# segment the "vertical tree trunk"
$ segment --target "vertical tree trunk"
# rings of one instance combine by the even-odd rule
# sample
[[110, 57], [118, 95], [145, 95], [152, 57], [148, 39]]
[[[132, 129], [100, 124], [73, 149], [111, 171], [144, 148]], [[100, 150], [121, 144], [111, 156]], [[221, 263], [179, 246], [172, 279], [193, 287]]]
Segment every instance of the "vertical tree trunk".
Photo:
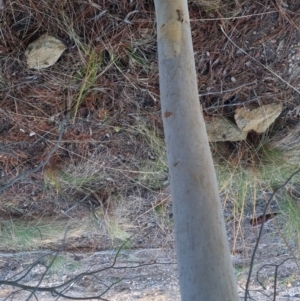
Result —
[[226, 234], [222, 210], [218, 190], [217, 182], [202, 112], [199, 101], [189, 18], [188, 13], [187, 0], [155, 0], [157, 24], [159, 68], [162, 112], [170, 175], [176, 239], [176, 246], [179, 274], [181, 295], [183, 301], [199, 300], [228, 301], [238, 300], [237, 291]]

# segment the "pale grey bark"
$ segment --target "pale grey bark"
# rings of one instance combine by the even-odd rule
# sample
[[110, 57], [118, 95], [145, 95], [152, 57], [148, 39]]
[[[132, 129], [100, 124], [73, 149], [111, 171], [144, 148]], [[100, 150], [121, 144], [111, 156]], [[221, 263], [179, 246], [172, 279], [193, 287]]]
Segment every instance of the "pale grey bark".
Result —
[[155, 0], [157, 23], [158, 47], [161, 103], [170, 174], [176, 238], [176, 247], [179, 271], [181, 296], [183, 301], [197, 300], [202, 301], [229, 301], [238, 300], [237, 291], [226, 234], [216, 177], [201, 108], [199, 102], [193, 50], [187, 4], [187, 0]]

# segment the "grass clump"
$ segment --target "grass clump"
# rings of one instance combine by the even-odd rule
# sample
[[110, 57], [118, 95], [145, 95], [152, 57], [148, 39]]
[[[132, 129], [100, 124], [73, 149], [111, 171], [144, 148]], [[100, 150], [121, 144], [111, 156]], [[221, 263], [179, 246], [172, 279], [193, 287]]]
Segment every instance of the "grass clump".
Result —
[[58, 168], [50, 168], [46, 169], [45, 174], [45, 183], [49, 188], [54, 187], [58, 193], [63, 194], [74, 195], [79, 192], [82, 193], [88, 193], [91, 191], [98, 190], [105, 185], [110, 176], [109, 172], [99, 163], [91, 156], [89, 160], [82, 159], [81, 161], [67, 165], [68, 166], [63, 165]]
[[125, 198], [121, 197], [115, 197], [114, 199], [112, 198], [106, 202], [105, 206], [102, 206], [92, 211], [92, 224], [99, 229], [101, 233], [106, 233], [111, 241], [113, 246], [115, 246], [128, 240], [132, 234], [132, 230], [134, 230], [134, 226], [131, 220], [131, 216], [133, 215], [133, 209], [137, 209], [140, 205], [138, 200], [134, 199], [125, 200]]
[[19, 251], [24, 250], [33, 250], [46, 245], [63, 238], [64, 233], [66, 230], [66, 224], [62, 222], [54, 222], [45, 220], [34, 221], [12, 220], [6, 220], [1, 222], [0, 243], [0, 250], [15, 250]]
[[163, 138], [157, 129], [152, 129], [146, 125], [142, 123], [129, 130], [142, 140], [144, 145], [146, 146], [143, 151], [143, 155], [145, 159], [141, 167], [140, 168], [141, 172], [137, 181], [143, 186], [155, 191], [156, 191], [164, 187], [168, 182], [168, 168], [167, 163], [165, 143]]
[[59, 256], [51, 255], [46, 257], [46, 265], [49, 266], [48, 274], [61, 274], [65, 272], [66, 270], [70, 271], [75, 270], [79, 268], [80, 264], [78, 261], [75, 261], [68, 257], [64, 256]]
[[295, 200], [295, 199], [290, 197], [286, 191], [284, 194], [284, 199], [282, 203], [280, 206], [281, 213], [283, 217], [284, 226], [283, 229], [283, 233], [289, 242], [296, 242], [298, 246], [298, 249], [300, 249], [300, 206], [299, 201]]
[[125, 193], [123, 185], [121, 181], [117, 182], [117, 178], [121, 176], [112, 168], [107, 168], [93, 160], [91, 156], [89, 161], [83, 161], [80, 163], [62, 167], [54, 172], [47, 173], [46, 180], [47, 184], [57, 189], [58, 194], [68, 197], [72, 196], [78, 201], [72, 207], [83, 206], [88, 208], [90, 212], [88, 219], [89, 228], [98, 234], [108, 238], [114, 246], [116, 241], [124, 241], [129, 238], [133, 227], [130, 218], [133, 209], [140, 205], [136, 202], [126, 200], [122, 193]]
[[102, 62], [102, 56], [97, 55], [95, 51], [96, 50], [91, 50], [86, 52], [88, 57], [82, 69], [78, 71], [76, 76], [74, 77], [81, 82], [81, 84], [78, 92], [76, 98], [74, 106], [74, 113], [73, 122], [75, 122], [75, 120], [78, 110], [79, 107], [95, 83], [97, 74]]
[[[298, 170], [299, 164], [291, 164], [291, 161], [284, 160], [284, 152], [280, 149], [272, 147], [267, 143], [255, 148], [247, 145], [243, 149], [242, 144], [238, 145], [239, 149], [235, 152], [232, 152], [226, 159], [226, 151], [225, 144], [213, 145], [214, 157], [216, 165], [215, 167], [219, 184], [219, 189], [225, 204], [232, 203], [232, 212], [228, 219], [237, 221], [239, 226], [244, 219], [246, 214], [250, 214], [254, 217], [257, 213], [261, 214], [269, 197], [265, 194], [269, 195], [289, 178], [291, 174]], [[274, 201], [284, 219], [285, 225], [285, 233], [288, 238], [296, 238], [300, 243], [300, 228], [299, 209], [297, 204], [288, 200], [286, 196], [287, 186], [280, 190], [274, 199]], [[300, 175], [296, 175], [289, 184], [292, 185], [299, 182]], [[258, 200], [262, 198], [265, 200], [265, 204], [258, 204]]]

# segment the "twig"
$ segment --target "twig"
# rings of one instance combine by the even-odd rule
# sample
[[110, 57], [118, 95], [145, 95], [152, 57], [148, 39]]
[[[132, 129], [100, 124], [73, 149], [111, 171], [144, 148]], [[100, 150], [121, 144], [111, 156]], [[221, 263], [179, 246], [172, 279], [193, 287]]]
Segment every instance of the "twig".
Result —
[[204, 109], [202, 110], [206, 112], [213, 109], [219, 109], [227, 107], [244, 106], [247, 104], [258, 100], [258, 97], [254, 97], [250, 99], [243, 102], [234, 103], [228, 104], [219, 105], [211, 106], [206, 108], [202, 108]]
[[249, 18], [255, 16], [265, 15], [269, 14], [278, 13], [278, 11], [269, 11], [271, 12], [266, 12], [254, 14], [239, 16], [229, 17], [211, 18], [207, 18], [193, 19], [189, 20], [192, 22], [205, 21], [209, 21], [226, 20], [232, 20], [236, 19]]
[[65, 232], [62, 244], [60, 248], [56, 251], [54, 256], [53, 258], [47, 267], [45, 271], [42, 275], [38, 283], [34, 289], [35, 290], [32, 290], [30, 295], [29, 296], [26, 301], [29, 301], [33, 295], [35, 296], [36, 291], [37, 293], [37, 287], [38, 289], [40, 285], [43, 281], [43, 280], [47, 273], [50, 269], [52, 265], [55, 261], [57, 258], [59, 254], [63, 249], [65, 245], [67, 234], [69, 227], [68, 227]]
[[277, 227], [279, 231], [279, 234], [284, 242], [290, 253], [293, 257], [295, 261], [299, 271], [300, 273], [300, 266], [299, 261], [296, 256], [294, 251], [292, 249], [285, 237], [282, 233], [282, 232], [279, 228], [279, 226], [276, 221], [276, 220], [275, 218], [274, 222]]
[[266, 289], [259, 279], [259, 274], [261, 270], [267, 267], [275, 267], [274, 277], [274, 281], [272, 282], [274, 283], [273, 288], [273, 301], [276, 301], [277, 282], [278, 276], [278, 269], [286, 262], [290, 260], [294, 259], [296, 258], [287, 258], [284, 260], [279, 264], [266, 264], [261, 267], [257, 272], [256, 277], [258, 283], [262, 286], [264, 290]]
[[219, 94], [223, 94], [225, 93], [234, 91], [239, 89], [245, 86], [249, 86], [255, 84], [257, 84], [257, 80], [254, 80], [254, 81], [240, 85], [240, 86], [226, 90], [223, 90], [214, 92], [210, 92], [202, 93], [198, 95], [199, 97], [203, 96]]
[[[267, 12], [252, 14], [240, 16], [225, 17], [211, 18], [207, 18], [191, 19], [190, 22], [200, 22], [209, 21], [228, 20], [232, 20], [246, 18], [250, 18], [252, 17], [266, 15], [271, 14], [278, 13], [278, 11], [269, 11], [271, 12]], [[146, 21], [142, 20], [135, 20], [131, 22], [134, 23], [143, 23]], [[156, 20], [150, 21], [147, 20], [147, 22], [152, 23], [156, 23]], [[296, 14], [295, 12], [289, 11], [287, 12], [291, 13]], [[116, 18], [118, 21], [122, 21], [122, 19]]]
[[261, 226], [259, 232], [258, 238], [257, 238], [253, 252], [251, 258], [250, 264], [249, 271], [246, 284], [245, 291], [244, 301], [247, 301], [248, 298], [250, 281], [252, 273], [254, 262], [254, 261], [260, 240], [262, 236], [262, 233], [265, 221], [266, 215], [267, 210], [271, 202], [278, 191], [287, 185], [296, 174], [300, 173], [300, 169], [299, 169], [293, 173], [283, 184], [275, 189], [272, 194], [270, 198], [265, 206], [263, 214]]
[[0, 187], [0, 193], [9, 188], [13, 185], [18, 181], [28, 176], [28, 175], [36, 172], [45, 166], [49, 161], [51, 157], [58, 148], [60, 143], [61, 142], [65, 127], [67, 118], [65, 117], [62, 121], [60, 127], [59, 136], [57, 141], [53, 148], [50, 151], [47, 156], [45, 160], [41, 162], [34, 168], [26, 171], [20, 174], [14, 178], [14, 179]]
[[[34, 262], [28, 267], [26, 267], [22, 270], [16, 274], [13, 275], [9, 278], [6, 280], [12, 280], [16, 282], [19, 282], [25, 278], [31, 271], [34, 267], [40, 264], [41, 264], [42, 260], [48, 256], [49, 256], [53, 253], [55, 253], [53, 250], [50, 254], [49, 252], [46, 254], [41, 256]], [[16, 278], [18, 275], [22, 275], [20, 277], [16, 279]]]
[[[138, 276], [126, 278], [121, 278], [111, 282], [108, 286], [103, 282], [102, 284], [106, 288], [100, 293], [98, 293], [94, 296], [82, 296], [74, 297], [71, 295], [66, 295], [69, 289], [73, 286], [75, 282], [81, 279], [86, 276], [90, 276], [96, 278], [98, 283], [102, 281], [96, 274], [101, 273], [99, 276], [103, 276], [103, 272], [108, 271], [112, 269], [116, 270], [123, 269], [133, 269], [147, 266], [152, 265], [156, 265], [173, 264], [175, 263], [163, 262], [158, 262], [155, 260], [148, 263], [145, 263], [127, 266], [116, 266], [117, 261], [119, 256], [122, 252], [122, 250], [125, 245], [135, 234], [133, 234], [124, 242], [116, 252], [112, 263], [108, 266], [91, 271], [88, 271], [81, 273], [59, 285], [51, 287], [45, 286], [41, 286], [44, 277], [58, 255], [62, 251], [64, 244], [64, 241], [61, 248], [55, 252], [55, 256], [43, 274], [39, 282], [36, 286], [25, 285], [17, 281], [0, 280], [0, 286], [4, 285], [16, 287], [30, 292], [30, 296], [27, 300], [32, 296], [35, 296], [35, 293], [40, 292], [47, 292], [52, 294], [52, 296], [59, 298], [59, 297], [66, 298], [72, 300], [86, 300], [97, 299], [105, 301], [108, 300], [102, 297], [114, 286], [122, 281], [127, 280], [131, 280], [140, 277], [140, 275]], [[66, 232], [65, 235], [64, 240], [65, 242], [66, 236]], [[39, 263], [40, 259], [35, 262]], [[31, 270], [32, 268], [28, 269]]]

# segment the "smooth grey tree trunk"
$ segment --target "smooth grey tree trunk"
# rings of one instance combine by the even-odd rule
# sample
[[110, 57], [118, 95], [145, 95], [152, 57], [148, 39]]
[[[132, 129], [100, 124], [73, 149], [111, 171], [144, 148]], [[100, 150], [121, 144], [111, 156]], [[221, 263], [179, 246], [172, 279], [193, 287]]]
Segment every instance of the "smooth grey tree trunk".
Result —
[[157, 23], [158, 47], [161, 103], [171, 184], [176, 240], [176, 246], [179, 274], [181, 296], [183, 301], [229, 301], [238, 300], [237, 290], [225, 228], [224, 220], [219, 196], [217, 182], [201, 107], [199, 101], [189, 18], [188, 13], [187, 0], [155, 0]]

